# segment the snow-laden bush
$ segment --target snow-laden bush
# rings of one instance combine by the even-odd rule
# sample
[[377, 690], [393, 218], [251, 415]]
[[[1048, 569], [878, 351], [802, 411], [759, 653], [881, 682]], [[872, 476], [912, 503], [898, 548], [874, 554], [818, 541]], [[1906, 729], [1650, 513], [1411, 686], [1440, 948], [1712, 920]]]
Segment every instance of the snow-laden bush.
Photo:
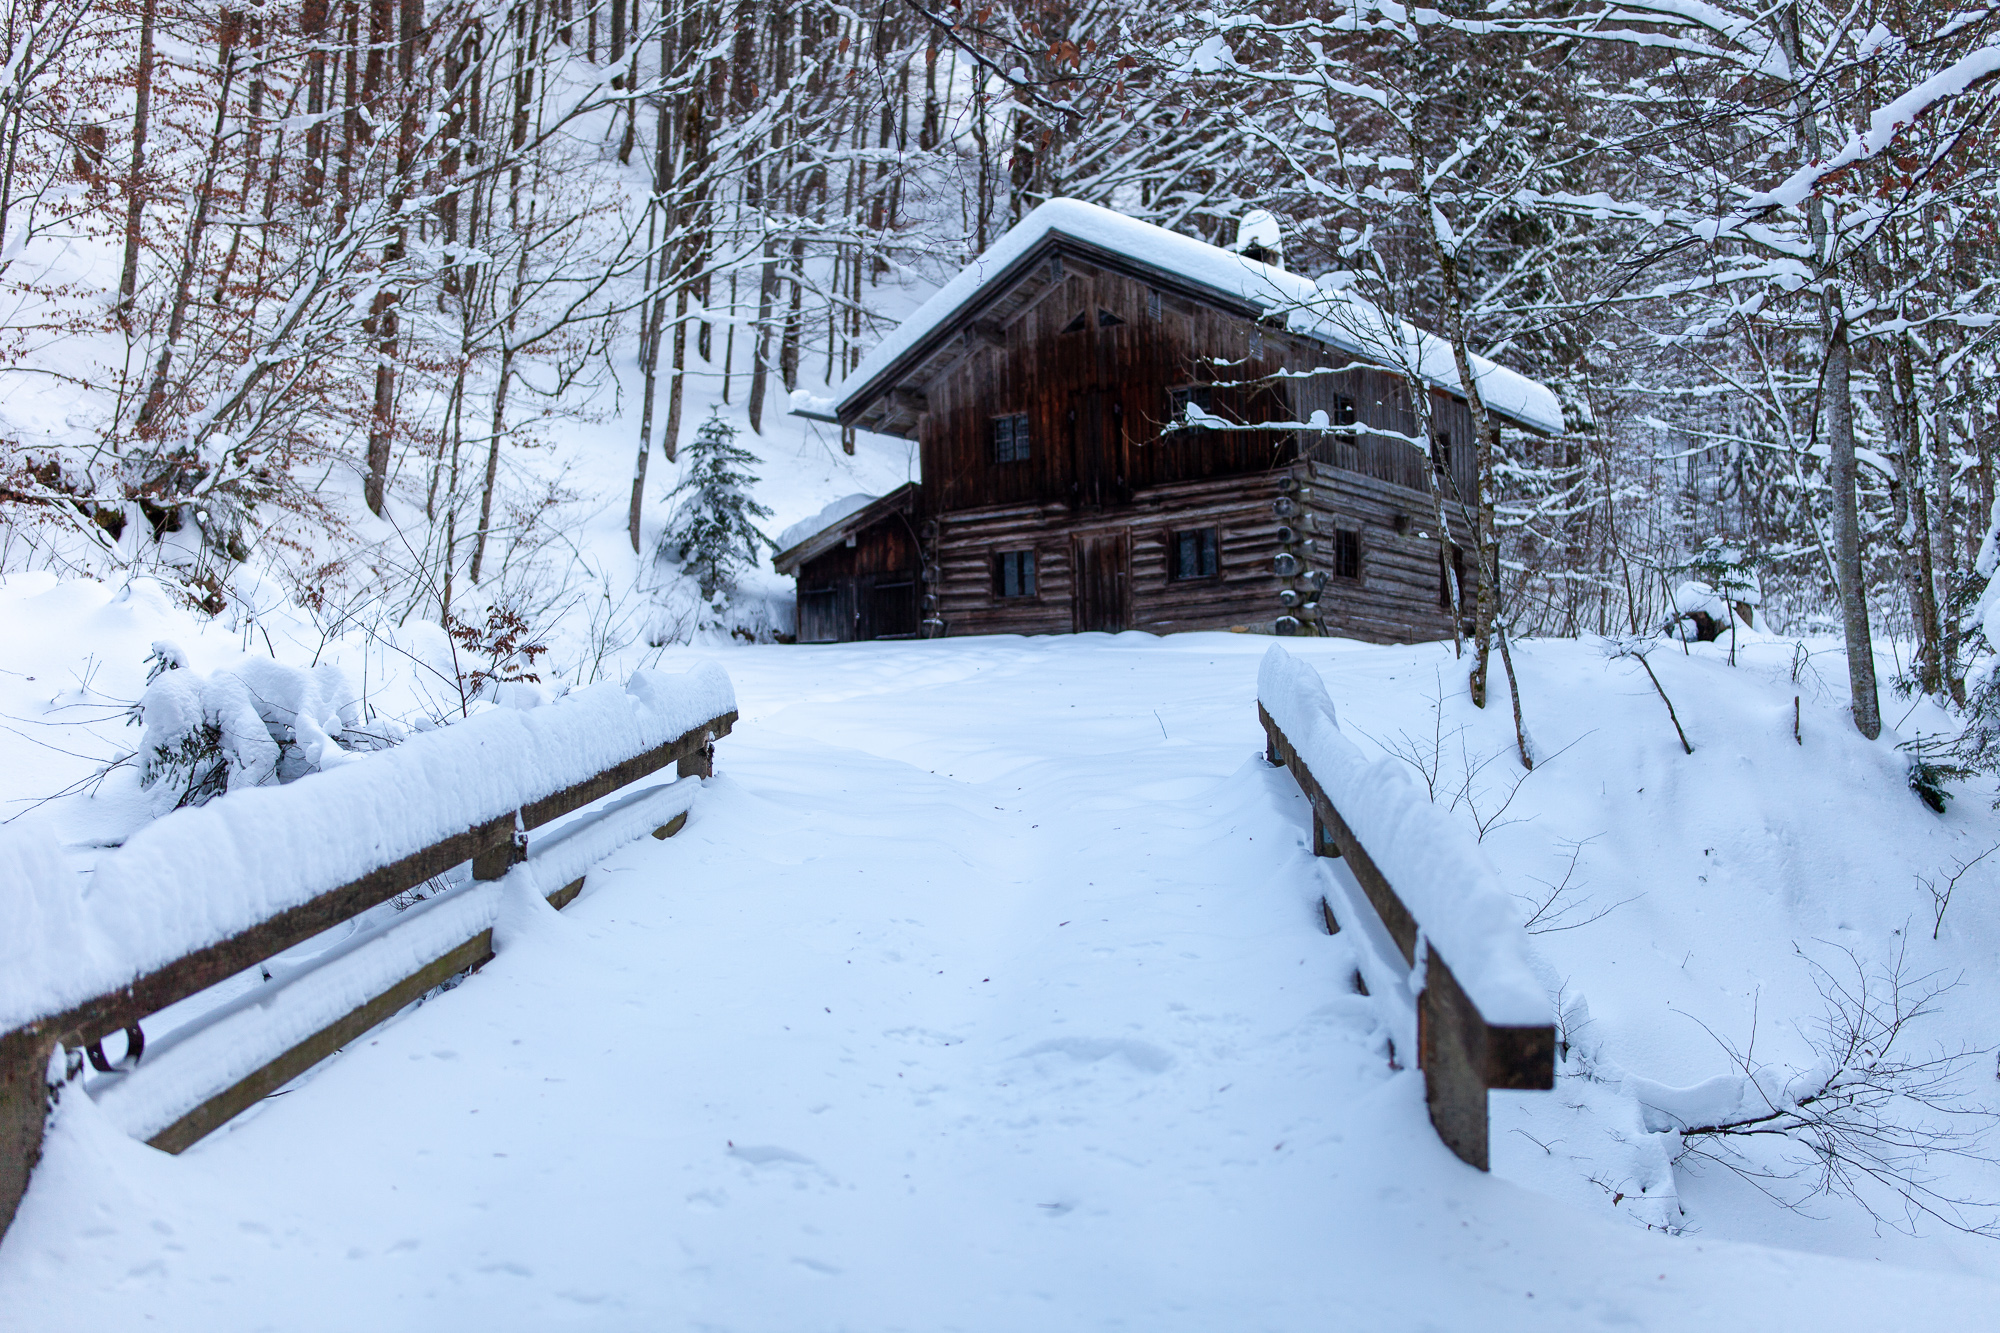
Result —
[[151, 792], [156, 813], [202, 804], [229, 789], [289, 782], [343, 759], [342, 737], [349, 738], [346, 748], [373, 748], [359, 737], [360, 713], [343, 671], [330, 663], [304, 669], [254, 657], [204, 675], [189, 668], [182, 650], [169, 641], [154, 642], [148, 687], [133, 713], [145, 730], [139, 751], [142, 787]]

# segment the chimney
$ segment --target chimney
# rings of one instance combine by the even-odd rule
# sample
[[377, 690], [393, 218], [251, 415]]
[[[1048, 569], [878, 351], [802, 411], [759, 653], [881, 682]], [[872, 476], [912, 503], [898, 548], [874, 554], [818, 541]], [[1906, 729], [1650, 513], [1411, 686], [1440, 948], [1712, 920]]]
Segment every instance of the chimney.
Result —
[[1281, 231], [1278, 219], [1270, 212], [1259, 208], [1245, 212], [1239, 221], [1237, 240], [1231, 249], [1248, 259], [1276, 267], [1283, 268]]

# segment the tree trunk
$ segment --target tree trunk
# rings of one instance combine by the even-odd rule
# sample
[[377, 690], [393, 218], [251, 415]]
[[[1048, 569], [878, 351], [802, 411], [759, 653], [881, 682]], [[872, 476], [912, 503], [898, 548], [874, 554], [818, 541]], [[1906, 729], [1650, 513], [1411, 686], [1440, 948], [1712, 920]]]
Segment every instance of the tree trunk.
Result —
[[321, 117], [327, 100], [326, 74], [325, 31], [328, 15], [328, 0], [302, 0], [300, 21], [301, 32], [308, 49], [306, 64], [306, 107], [309, 124], [306, 135], [303, 194], [302, 202], [308, 209], [317, 208], [324, 185], [326, 130]]
[[[408, 231], [402, 215], [411, 183], [419, 125], [418, 87], [415, 75], [416, 59], [423, 20], [423, 0], [400, 0], [397, 70], [403, 95], [397, 145], [396, 173], [388, 208], [397, 221], [383, 253], [384, 284], [375, 299], [373, 314], [376, 321], [377, 352], [373, 407], [368, 444], [365, 499], [371, 512], [383, 515], [392, 445], [399, 337], [398, 296], [394, 270], [406, 255]], [[377, 9], [387, 9], [386, 0]]]
[[515, 352], [510, 344], [503, 347], [491, 416], [489, 444], [482, 487], [479, 523], [475, 541], [475, 550], [469, 573], [471, 581], [476, 584], [480, 583], [490, 532], [492, 506], [497, 484], [497, 467], [505, 432], [506, 406]]
[[236, 67], [236, 44], [241, 28], [241, 17], [238, 11], [226, 11], [219, 35], [218, 64], [218, 96], [203, 172], [198, 185], [172, 299], [166, 336], [135, 424], [136, 432], [147, 433], [164, 402], [173, 360], [183, 334], [215, 188], [215, 176], [221, 157], [231, 87]]
[[[1469, 505], [1459, 496], [1460, 510], [1467, 510], [1474, 546], [1475, 581], [1474, 624], [1474, 663], [1467, 681], [1472, 702], [1481, 709], [1486, 706], [1494, 624], [1499, 615], [1499, 550], [1493, 495], [1497, 448], [1497, 427], [1487, 411], [1472, 368], [1456, 257], [1449, 253], [1427, 221], [1426, 229], [1433, 257], [1440, 273], [1440, 304], [1461, 387], [1469, 409], [1475, 436], [1474, 494]], [[1455, 475], [1448, 464], [1443, 484], [1455, 487]]]
[[665, 293], [657, 293], [650, 302], [648, 324], [643, 337], [645, 356], [641, 428], [632, 486], [628, 523], [630, 541], [635, 554], [641, 550], [641, 522], [643, 495], [651, 448], [652, 421], [656, 396], [658, 352], [662, 329], [665, 304]]
[[144, 0], [140, 21], [139, 46], [135, 79], [135, 104], [130, 171], [128, 177], [123, 259], [117, 313], [120, 323], [129, 332], [132, 310], [135, 299], [141, 246], [141, 227], [145, 197], [144, 179], [146, 143], [149, 131], [154, 58], [154, 40], [157, 0]]
[[1880, 736], [1881, 722], [1862, 563], [1851, 392], [1851, 357], [1846, 316], [1834, 296], [1830, 313], [1832, 332], [1826, 356], [1823, 391], [1828, 442], [1833, 534], [1854, 721], [1861, 734], [1871, 740]]

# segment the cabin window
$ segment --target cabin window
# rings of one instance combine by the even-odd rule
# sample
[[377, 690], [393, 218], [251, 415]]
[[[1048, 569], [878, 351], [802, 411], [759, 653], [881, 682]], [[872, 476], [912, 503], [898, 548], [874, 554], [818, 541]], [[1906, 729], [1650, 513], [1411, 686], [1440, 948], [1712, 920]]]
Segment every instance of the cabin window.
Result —
[[1356, 441], [1356, 427], [1358, 423], [1358, 413], [1356, 401], [1350, 395], [1334, 395], [1332, 407], [1332, 424], [1336, 427], [1339, 441], [1344, 444], [1353, 445]]
[[1169, 391], [1170, 401], [1170, 429], [1178, 429], [1186, 426], [1187, 410], [1191, 406], [1198, 408], [1205, 413], [1213, 414], [1213, 389], [1206, 385], [1189, 385], [1174, 388]]
[[1113, 327], [1121, 325], [1126, 322], [1122, 318], [1107, 309], [1099, 308], [1097, 312], [1097, 325], [1100, 329]]
[[1183, 581], [1213, 578], [1219, 573], [1219, 545], [1217, 528], [1208, 528], [1173, 532], [1170, 536], [1168, 569], [1170, 581]]
[[1085, 331], [1089, 326], [1089, 318], [1088, 311], [1078, 312], [1072, 320], [1060, 332], [1064, 334], [1075, 333]]
[[1361, 570], [1361, 537], [1358, 531], [1337, 529], [1332, 533], [1331, 550], [1332, 574], [1336, 577], [1347, 579], [1359, 579]]
[[1448, 478], [1452, 471], [1452, 442], [1449, 432], [1437, 432], [1434, 439], [1432, 463], [1435, 473], [1441, 479]]
[[995, 567], [995, 595], [1003, 598], [1035, 596], [1035, 552], [1029, 551], [998, 552]]
[[1159, 321], [1163, 318], [1161, 292], [1157, 289], [1149, 289], [1147, 297], [1147, 313], [1149, 318], [1155, 321]]
[[1025, 414], [1014, 414], [992, 418], [992, 435], [993, 459], [995, 463], [1025, 462], [1030, 458], [1031, 448], [1029, 417]]

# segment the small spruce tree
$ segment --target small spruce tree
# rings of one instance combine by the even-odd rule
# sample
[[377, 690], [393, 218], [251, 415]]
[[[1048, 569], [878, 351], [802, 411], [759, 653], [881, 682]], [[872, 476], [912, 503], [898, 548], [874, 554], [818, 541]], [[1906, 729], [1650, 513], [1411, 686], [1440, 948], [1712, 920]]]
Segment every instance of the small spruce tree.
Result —
[[696, 576], [704, 599], [732, 588], [738, 571], [756, 564], [761, 548], [770, 544], [769, 538], [756, 526], [756, 520], [770, 517], [772, 511], [755, 501], [748, 491], [758, 478], [747, 469], [757, 459], [734, 442], [737, 429], [715, 409], [687, 447], [688, 471], [671, 495], [680, 497], [660, 547]]

